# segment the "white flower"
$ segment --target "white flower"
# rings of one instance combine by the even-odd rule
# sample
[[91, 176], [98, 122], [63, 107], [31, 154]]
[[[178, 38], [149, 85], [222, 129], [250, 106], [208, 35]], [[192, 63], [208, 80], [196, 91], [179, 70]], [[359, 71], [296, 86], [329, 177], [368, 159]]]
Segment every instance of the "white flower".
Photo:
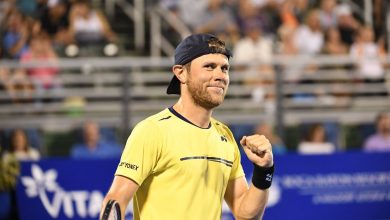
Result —
[[35, 197], [39, 195], [40, 190], [46, 190], [50, 192], [54, 192], [55, 190], [59, 188], [56, 182], [57, 174], [57, 172], [53, 169], [49, 170], [44, 173], [38, 165], [34, 164], [32, 164], [31, 169], [32, 177], [26, 176], [22, 177], [21, 180], [23, 184], [26, 188], [26, 194], [30, 197]]

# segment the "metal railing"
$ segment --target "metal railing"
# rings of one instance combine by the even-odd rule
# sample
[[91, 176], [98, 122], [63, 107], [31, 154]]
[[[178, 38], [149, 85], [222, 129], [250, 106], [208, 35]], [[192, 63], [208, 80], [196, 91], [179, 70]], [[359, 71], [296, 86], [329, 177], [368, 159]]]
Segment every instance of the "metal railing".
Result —
[[171, 56], [174, 54], [174, 47], [172, 43], [163, 35], [164, 31], [162, 29], [162, 22], [167, 23], [176, 33], [178, 35], [183, 39], [192, 33], [187, 26], [176, 16], [172, 12], [162, 7], [154, 7], [149, 11], [150, 21], [151, 45], [150, 53], [152, 57], [161, 57], [161, 52], [164, 52], [166, 55]]
[[134, 23], [134, 41], [135, 49], [142, 52], [145, 48], [145, 6], [143, 0], [134, 0], [133, 4], [126, 0], [106, 0], [105, 3], [105, 10], [109, 17], [114, 17], [115, 11], [115, 6], [118, 6]]
[[[310, 58], [304, 57], [289, 57], [275, 56], [272, 62], [268, 64], [274, 66], [274, 72], [270, 74], [260, 71], [254, 66], [233, 63], [230, 75], [231, 82], [225, 102], [216, 110], [214, 116], [227, 124], [250, 124], [266, 121], [277, 124], [281, 135], [285, 126], [310, 121], [334, 121], [344, 124], [365, 123], [373, 121], [377, 112], [390, 109], [390, 74], [387, 69], [383, 79], [372, 81], [358, 75], [354, 68], [328, 68], [343, 65], [350, 66], [355, 63], [348, 57], [334, 57], [322, 56]], [[26, 63], [22, 65], [14, 61], [0, 61], [0, 67], [12, 70], [20, 68], [26, 69], [44, 65], [55, 66], [61, 70], [58, 77], [62, 87], [57, 91], [48, 90], [43, 93], [32, 92], [29, 99], [18, 103], [4, 90], [0, 91], [0, 128], [29, 127], [57, 130], [71, 129], [78, 126], [87, 119], [95, 120], [103, 125], [119, 127], [127, 134], [130, 128], [146, 117], [174, 104], [178, 97], [165, 94], [166, 87], [172, 76], [170, 69], [173, 62], [170, 58], [161, 59], [128, 57], [120, 58], [96, 58], [62, 59], [56, 64], [40, 63]], [[303, 67], [308, 64], [317, 66], [316, 70], [302, 68], [298, 70], [299, 76], [291, 77], [291, 70], [296, 70], [296, 66]], [[390, 64], [390, 58], [383, 61], [386, 65]]]

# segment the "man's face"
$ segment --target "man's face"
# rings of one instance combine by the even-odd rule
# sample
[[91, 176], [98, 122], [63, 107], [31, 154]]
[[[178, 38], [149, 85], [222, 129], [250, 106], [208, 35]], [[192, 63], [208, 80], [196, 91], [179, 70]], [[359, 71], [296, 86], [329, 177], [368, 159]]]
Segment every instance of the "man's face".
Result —
[[382, 116], [380, 120], [379, 120], [377, 125], [379, 132], [384, 133], [390, 133], [390, 116], [384, 115], [386, 116]]
[[89, 122], [84, 125], [84, 138], [87, 145], [87, 146], [91, 147], [95, 147], [96, 144], [99, 140], [99, 128], [97, 124], [93, 122]]
[[223, 101], [227, 91], [229, 83], [229, 64], [228, 59], [225, 55], [221, 54], [208, 54], [197, 58], [192, 61], [190, 70], [187, 70], [188, 74], [186, 85], [188, 91], [195, 104], [196, 104], [206, 109], [212, 109], [220, 105]]

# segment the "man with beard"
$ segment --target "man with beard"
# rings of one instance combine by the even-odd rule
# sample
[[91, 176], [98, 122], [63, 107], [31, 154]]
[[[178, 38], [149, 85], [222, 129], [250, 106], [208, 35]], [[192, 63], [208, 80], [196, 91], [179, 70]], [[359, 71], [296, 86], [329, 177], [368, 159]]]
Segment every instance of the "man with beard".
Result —
[[364, 150], [368, 152], [390, 152], [390, 116], [389, 114], [385, 112], [380, 112], [376, 118], [376, 127], [377, 131], [376, 134], [369, 136], [365, 142], [364, 146]]
[[258, 134], [243, 137], [240, 142], [247, 156], [254, 164], [252, 184], [248, 186], [240, 161], [240, 152], [231, 132], [227, 126], [211, 117], [213, 110], [223, 102], [229, 83], [229, 60], [231, 53], [219, 39], [212, 35], [206, 34], [196, 34], [188, 37], [179, 44], [175, 51], [175, 64], [172, 69], [174, 75], [167, 90], [167, 94], [177, 94], [181, 96], [176, 104], [140, 122], [133, 130], [127, 142], [110, 189], [103, 202], [102, 219], [106, 219], [112, 209], [120, 211], [123, 220], [125, 210], [130, 200], [133, 199], [134, 209], [134, 219], [150, 220], [159, 219], [192, 219], [196, 220], [203, 219], [211, 220], [221, 219], [223, 198], [229, 206], [236, 219], [258, 219], [262, 217], [268, 197], [268, 189], [271, 185], [274, 167], [271, 145], [267, 138]]

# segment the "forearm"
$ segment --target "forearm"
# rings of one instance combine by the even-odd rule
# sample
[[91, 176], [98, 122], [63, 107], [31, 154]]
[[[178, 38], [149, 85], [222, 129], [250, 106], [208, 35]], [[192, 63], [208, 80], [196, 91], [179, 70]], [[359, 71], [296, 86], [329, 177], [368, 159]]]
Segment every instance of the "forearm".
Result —
[[[125, 210], [126, 212], [127, 204], [130, 202], [128, 201], [123, 199], [123, 197], [118, 197], [108, 194], [107, 195], [104, 199], [102, 205], [102, 207], [100, 215], [100, 219], [102, 219], [103, 214], [107, 205], [110, 200], [114, 200], [119, 203], [121, 215], [121, 219], [124, 219], [125, 215]], [[110, 208], [113, 209], [114, 209], [114, 207]]]
[[103, 201], [101, 213], [101, 217], [103, 213], [109, 200], [114, 200], [119, 203], [122, 219], [124, 219], [126, 209], [128, 205], [128, 204], [133, 197], [138, 188], [137, 184], [131, 180], [121, 176], [116, 176], [111, 186], [109, 191], [105, 197]]
[[262, 218], [268, 198], [269, 190], [267, 189], [265, 190], [259, 189], [251, 185], [247, 191], [243, 196], [240, 202], [236, 215], [236, 219], [239, 220], [260, 219]]

